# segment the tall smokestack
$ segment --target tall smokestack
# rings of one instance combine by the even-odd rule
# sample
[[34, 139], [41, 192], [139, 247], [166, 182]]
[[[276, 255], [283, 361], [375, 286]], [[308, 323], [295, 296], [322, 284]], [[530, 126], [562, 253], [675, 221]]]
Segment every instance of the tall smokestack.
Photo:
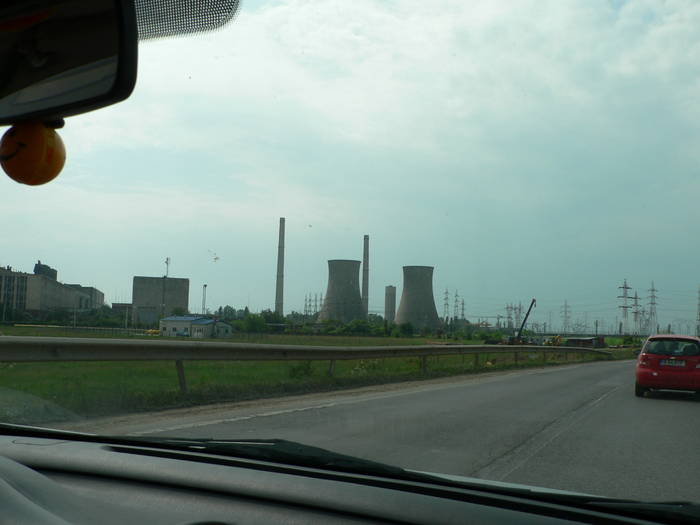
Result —
[[278, 248], [277, 271], [276, 288], [275, 313], [283, 316], [283, 302], [284, 280], [284, 253], [285, 231], [285, 218], [281, 217], [279, 221], [279, 239]]
[[385, 287], [385, 304], [384, 317], [387, 322], [392, 323], [395, 321], [396, 307], [396, 287], [391, 285]]
[[363, 258], [362, 288], [362, 304], [365, 317], [368, 315], [368, 285], [369, 263], [369, 235], [364, 235]]

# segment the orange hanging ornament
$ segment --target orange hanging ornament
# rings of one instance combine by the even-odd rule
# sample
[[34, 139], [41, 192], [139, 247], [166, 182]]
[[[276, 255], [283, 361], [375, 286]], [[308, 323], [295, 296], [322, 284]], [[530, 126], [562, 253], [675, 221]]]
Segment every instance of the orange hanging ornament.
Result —
[[27, 185], [41, 185], [53, 180], [61, 171], [65, 163], [66, 154], [64, 145], [60, 137], [53, 128], [49, 127], [42, 123], [21, 123], [13, 126], [5, 133], [0, 141], [0, 164], [5, 172], [14, 180]]

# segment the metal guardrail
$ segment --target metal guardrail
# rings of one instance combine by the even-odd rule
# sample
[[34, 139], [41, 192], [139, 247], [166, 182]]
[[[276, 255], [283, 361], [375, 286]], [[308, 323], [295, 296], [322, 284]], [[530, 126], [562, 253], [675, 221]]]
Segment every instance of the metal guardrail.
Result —
[[488, 345], [454, 345], [450, 344], [395, 346], [312, 346], [238, 343], [189, 340], [125, 339], [46, 337], [0, 336], [0, 362], [79, 361], [154, 361], [213, 360], [246, 361], [325, 360], [347, 360], [366, 359], [495, 353], [515, 354], [536, 352], [555, 353], [590, 353], [610, 356], [612, 352], [596, 349], [576, 347]]
[[0, 336], [0, 362], [55, 362], [78, 361], [175, 361], [180, 389], [183, 393], [188, 392], [183, 361], [219, 360], [224, 361], [285, 361], [306, 360], [329, 361], [328, 374], [333, 375], [336, 360], [353, 360], [410, 357], [420, 358], [420, 367], [423, 373], [427, 372], [427, 358], [432, 356], [455, 355], [473, 355], [477, 366], [480, 354], [514, 354], [516, 364], [520, 354], [542, 353], [545, 361], [548, 353], [583, 354], [594, 354], [610, 357], [613, 353], [603, 350], [577, 347], [486, 345], [455, 345], [451, 344], [398, 346], [309, 346], [235, 343], [188, 340], [130, 339]]

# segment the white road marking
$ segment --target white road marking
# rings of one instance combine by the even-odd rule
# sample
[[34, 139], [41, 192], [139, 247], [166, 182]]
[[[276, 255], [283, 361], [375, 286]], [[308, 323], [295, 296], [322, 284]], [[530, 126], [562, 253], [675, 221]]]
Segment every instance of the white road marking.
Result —
[[[175, 431], [250, 420], [257, 418], [271, 417], [293, 413], [317, 410], [321, 410], [338, 406], [368, 402], [395, 397], [420, 394], [429, 391], [433, 391], [474, 386], [486, 383], [505, 380], [515, 375], [521, 376], [553, 373], [577, 368], [587, 364], [574, 364], [534, 370], [519, 370], [503, 373], [499, 373], [486, 377], [469, 377], [465, 380], [446, 384], [415, 386], [405, 390], [400, 390], [375, 394], [361, 394], [351, 398], [311, 405], [222, 418], [194, 421], [161, 427], [129, 432], [125, 434], [135, 436]], [[342, 391], [338, 395], [343, 396]]]

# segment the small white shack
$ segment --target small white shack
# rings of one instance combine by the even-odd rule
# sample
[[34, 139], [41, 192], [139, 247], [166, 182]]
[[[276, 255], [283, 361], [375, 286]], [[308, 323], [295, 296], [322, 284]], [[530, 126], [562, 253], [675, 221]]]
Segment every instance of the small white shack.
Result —
[[203, 338], [223, 338], [230, 337], [232, 333], [232, 327], [226, 323], [207, 317], [195, 315], [186, 315], [182, 316], [172, 316], [164, 318], [160, 321], [160, 335], [173, 337], [178, 336], [182, 337]]

